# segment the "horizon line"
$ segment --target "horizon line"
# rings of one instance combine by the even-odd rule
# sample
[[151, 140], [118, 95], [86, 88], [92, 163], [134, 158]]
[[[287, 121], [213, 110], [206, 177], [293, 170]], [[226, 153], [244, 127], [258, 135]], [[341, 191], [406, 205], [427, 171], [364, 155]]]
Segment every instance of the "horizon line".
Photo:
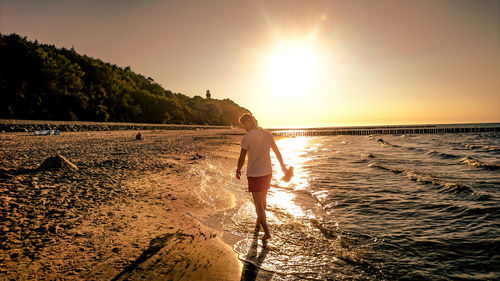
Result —
[[340, 125], [330, 126], [308, 127], [286, 127], [288, 126], [280, 127], [265, 127], [265, 129], [274, 130], [311, 130], [315, 129], [320, 130], [332, 129], [347, 128], [360, 128], [358, 129], [367, 128], [382, 127], [399, 128], [420, 127], [443, 126], [467, 126], [488, 125], [488, 127], [500, 127], [500, 121], [495, 122], [481, 122], [473, 123], [475, 122], [465, 123], [426, 123], [404, 124], [390, 124], [368, 125]]

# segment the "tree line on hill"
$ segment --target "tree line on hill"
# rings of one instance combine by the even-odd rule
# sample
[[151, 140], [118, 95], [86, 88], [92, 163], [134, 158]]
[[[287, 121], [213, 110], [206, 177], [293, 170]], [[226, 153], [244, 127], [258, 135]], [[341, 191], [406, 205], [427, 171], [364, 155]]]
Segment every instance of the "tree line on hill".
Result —
[[200, 96], [190, 97], [180, 93], [174, 93], [165, 89], [151, 79], [131, 71], [130, 67], [122, 67], [76, 53], [73, 49], [57, 48], [53, 45], [41, 44], [36, 41], [32, 42], [16, 34], [4, 35], [0, 34], [0, 118], [17, 119], [128, 122], [214, 125], [228, 125], [237, 124], [237, 120], [240, 115], [249, 111], [230, 100], [205, 99]]

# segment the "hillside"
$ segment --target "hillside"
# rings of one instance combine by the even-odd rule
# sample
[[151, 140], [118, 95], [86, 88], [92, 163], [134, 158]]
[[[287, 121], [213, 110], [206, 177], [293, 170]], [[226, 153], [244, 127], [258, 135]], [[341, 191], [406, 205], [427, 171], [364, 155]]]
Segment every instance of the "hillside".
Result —
[[231, 125], [237, 123], [237, 118], [242, 114], [249, 111], [230, 100], [207, 99], [197, 96], [192, 98], [180, 93], [174, 93], [165, 89], [151, 78], [135, 73], [128, 67], [122, 67], [77, 53], [72, 49], [60, 48], [50, 45], [30, 41], [16, 34], [6, 35], [0, 34], [0, 94], [1, 98], [0, 111], [0, 118], [13, 119], [91, 121], [187, 124], [212, 125]]

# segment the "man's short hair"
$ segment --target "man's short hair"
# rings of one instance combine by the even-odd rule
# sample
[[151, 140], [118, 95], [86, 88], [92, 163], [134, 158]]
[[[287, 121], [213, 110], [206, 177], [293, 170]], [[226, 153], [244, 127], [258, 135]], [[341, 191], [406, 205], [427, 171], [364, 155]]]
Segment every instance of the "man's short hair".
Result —
[[247, 113], [246, 113], [242, 115], [241, 115], [239, 119], [239, 123], [254, 123], [252, 124], [257, 125], [257, 121], [255, 119], [251, 114]]

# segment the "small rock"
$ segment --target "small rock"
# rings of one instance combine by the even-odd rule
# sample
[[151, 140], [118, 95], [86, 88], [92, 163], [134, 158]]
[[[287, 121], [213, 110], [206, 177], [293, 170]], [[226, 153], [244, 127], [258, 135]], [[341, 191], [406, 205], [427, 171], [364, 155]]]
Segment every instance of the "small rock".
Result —
[[55, 155], [57, 156], [50, 157], [45, 160], [37, 169], [38, 170], [44, 170], [61, 169], [74, 170], [78, 170], [78, 167], [62, 156], [60, 155]]
[[196, 153], [195, 156], [192, 157], [191, 160], [196, 160], [206, 158], [198, 153]]

